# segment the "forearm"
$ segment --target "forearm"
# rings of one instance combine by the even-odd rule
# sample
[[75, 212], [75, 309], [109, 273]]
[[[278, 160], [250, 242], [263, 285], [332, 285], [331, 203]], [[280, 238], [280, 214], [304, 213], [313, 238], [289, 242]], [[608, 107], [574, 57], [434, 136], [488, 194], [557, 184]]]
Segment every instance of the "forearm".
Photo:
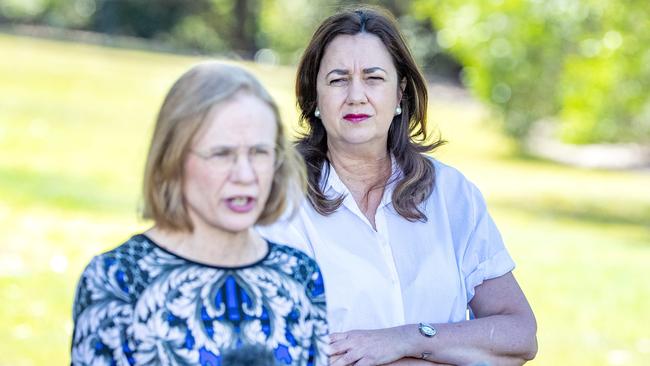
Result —
[[437, 329], [437, 334], [427, 337], [420, 333], [417, 323], [390, 328], [367, 330], [355, 330], [330, 334], [331, 355], [335, 356], [331, 366], [341, 366], [353, 364], [360, 366], [384, 364], [405, 365], [422, 365], [422, 357], [433, 364], [482, 366], [491, 365], [521, 365], [535, 356], [537, 351], [536, 324], [534, 314], [512, 274], [508, 274], [485, 281], [475, 288], [475, 295], [468, 304], [477, 318], [456, 323], [433, 324]]
[[515, 315], [493, 315], [487, 317], [455, 323], [443, 324], [435, 324], [438, 334], [431, 338], [427, 338], [420, 335], [416, 325], [406, 325], [401, 327], [404, 335], [403, 339], [406, 343], [407, 357], [419, 358], [424, 354], [428, 354], [426, 360], [438, 363], [456, 365], [472, 365], [476, 364], [499, 365], [521, 365], [535, 356], [537, 348], [535, 323], [525, 316]]

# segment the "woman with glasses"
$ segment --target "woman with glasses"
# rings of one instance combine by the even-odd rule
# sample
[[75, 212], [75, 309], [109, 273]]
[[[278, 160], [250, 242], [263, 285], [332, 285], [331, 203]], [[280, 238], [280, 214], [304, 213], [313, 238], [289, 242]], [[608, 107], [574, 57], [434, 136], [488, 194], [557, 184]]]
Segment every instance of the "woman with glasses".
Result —
[[298, 156], [286, 142], [276, 104], [260, 83], [247, 72], [237, 67], [210, 62], [194, 66], [173, 85], [160, 109], [147, 159], [144, 177], [144, 217], [153, 220], [154, 227], [134, 236], [118, 247], [94, 258], [84, 271], [79, 282], [73, 309], [74, 327], [71, 356], [73, 365], [219, 365], [236, 355], [254, 355], [259, 365], [326, 365], [327, 356], [323, 349], [327, 330], [323, 281], [316, 263], [300, 251], [262, 239], [251, 227], [273, 223], [303, 191], [304, 173]]

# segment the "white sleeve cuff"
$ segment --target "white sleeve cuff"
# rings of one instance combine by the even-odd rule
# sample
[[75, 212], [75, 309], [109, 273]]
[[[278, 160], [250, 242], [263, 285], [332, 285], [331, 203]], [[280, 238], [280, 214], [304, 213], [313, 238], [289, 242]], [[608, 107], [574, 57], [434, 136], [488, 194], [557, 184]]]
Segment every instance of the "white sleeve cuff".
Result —
[[503, 249], [492, 257], [480, 263], [473, 272], [468, 275], [465, 280], [466, 288], [467, 302], [469, 303], [472, 299], [475, 293], [475, 287], [483, 283], [483, 281], [499, 277], [510, 272], [515, 268], [515, 264], [506, 249]]

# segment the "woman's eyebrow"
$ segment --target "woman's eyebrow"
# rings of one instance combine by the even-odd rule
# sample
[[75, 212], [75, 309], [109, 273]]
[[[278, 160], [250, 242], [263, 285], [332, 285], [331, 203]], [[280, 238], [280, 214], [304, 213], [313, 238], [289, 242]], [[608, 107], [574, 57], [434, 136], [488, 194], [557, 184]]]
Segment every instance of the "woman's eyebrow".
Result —
[[243, 145], [223, 144], [218, 144], [212, 145], [209, 149], [210, 151], [215, 150], [230, 150], [244, 148], [272, 148], [275, 146], [272, 144], [266, 143], [262, 142], [264, 143], [259, 143], [247, 145]]
[[[349, 70], [343, 69], [334, 69], [327, 73], [326, 77], [330, 76], [330, 74], [334, 74], [338, 75], [345, 76], [350, 74]], [[377, 66], [378, 67], [371, 67], [363, 69], [362, 73], [366, 74], [370, 74], [379, 71], [386, 73], [387, 73], [385, 69], [382, 68]]]
[[209, 146], [207, 150], [211, 152], [215, 151], [219, 151], [236, 149], [237, 147], [232, 145], [216, 144], [214, 145]]
[[373, 73], [377, 71], [381, 71], [385, 73], [387, 73], [383, 68], [379, 67], [369, 67], [371, 68], [367, 68], [363, 69], [363, 73], [366, 74], [368, 74]]
[[334, 69], [327, 73], [326, 77], [327, 77], [331, 74], [344, 75], [349, 75], [349, 71], [348, 70], [340, 69]]

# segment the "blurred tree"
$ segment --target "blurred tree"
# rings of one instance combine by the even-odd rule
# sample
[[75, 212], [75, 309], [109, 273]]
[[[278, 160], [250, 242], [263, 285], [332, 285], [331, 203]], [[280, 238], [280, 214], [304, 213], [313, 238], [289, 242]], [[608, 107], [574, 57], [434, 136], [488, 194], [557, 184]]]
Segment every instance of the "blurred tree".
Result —
[[495, 106], [504, 114], [505, 132], [522, 140], [535, 122], [544, 119], [561, 120], [561, 136], [567, 141], [577, 143], [631, 141], [650, 142], [650, 95], [641, 85], [650, 85], [650, 53], [646, 45], [650, 44], [650, 8], [645, 0], [632, 0], [624, 2], [605, 0], [564, 1], [559, 0], [415, 0], [413, 13], [421, 19], [429, 19], [439, 30], [437, 37], [438, 44], [453, 53], [466, 66], [463, 73], [464, 82], [482, 99]]
[[[358, 5], [358, 1], [346, 0], [159, 0], [154, 2], [143, 0], [0, 0], [0, 20], [38, 24], [86, 30], [115, 35], [131, 36], [158, 40], [168, 43], [178, 50], [208, 53], [225, 53], [234, 52], [245, 58], [252, 58], [259, 49], [274, 62], [291, 63], [296, 61], [320, 21], [341, 7]], [[427, 74], [439, 79], [458, 81], [460, 64], [436, 43], [436, 31], [429, 19], [421, 19], [413, 16], [410, 1], [388, 0], [368, 0], [367, 4], [384, 6], [397, 17], [416, 57]]]
[[283, 63], [295, 63], [298, 59], [324, 13], [329, 13], [333, 2], [326, 0], [263, 0], [260, 13], [260, 26], [258, 36], [258, 44], [273, 51], [277, 56], [279, 61]]
[[182, 19], [189, 15], [209, 10], [210, 4], [208, 0], [195, 0], [191, 1], [177, 0], [157, 0], [155, 7], [150, 2], [137, 0], [96, 0], [96, 9], [87, 27], [91, 30], [109, 34], [118, 34], [146, 38], [152, 38], [161, 33], [169, 30]]
[[260, 0], [235, 0], [234, 11], [235, 20], [233, 34], [233, 38], [231, 42], [233, 49], [247, 58], [251, 58], [259, 48], [256, 42], [256, 36], [259, 30], [259, 20]]
[[149, 1], [135, 0], [96, 0], [99, 4], [88, 27], [89, 29], [105, 33], [168, 40], [182, 48], [189, 48], [207, 52], [218, 52], [232, 50], [244, 57], [251, 57], [257, 48], [256, 37], [258, 30], [258, 18], [259, 0], [158, 0], [153, 7]]

